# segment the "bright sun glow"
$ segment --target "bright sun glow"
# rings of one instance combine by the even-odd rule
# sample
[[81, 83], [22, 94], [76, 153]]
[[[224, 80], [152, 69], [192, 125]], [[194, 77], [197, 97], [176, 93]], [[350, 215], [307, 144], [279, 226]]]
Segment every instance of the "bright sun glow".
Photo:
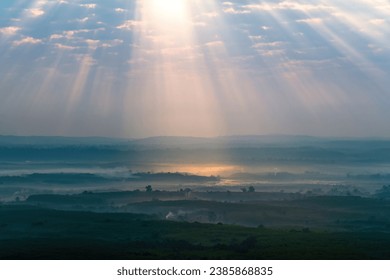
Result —
[[164, 18], [170, 20], [176, 21], [185, 18], [186, 14], [186, 10], [187, 4], [185, 0], [151, 0], [151, 8], [153, 9], [153, 13], [160, 15], [157, 17], [162, 18]]

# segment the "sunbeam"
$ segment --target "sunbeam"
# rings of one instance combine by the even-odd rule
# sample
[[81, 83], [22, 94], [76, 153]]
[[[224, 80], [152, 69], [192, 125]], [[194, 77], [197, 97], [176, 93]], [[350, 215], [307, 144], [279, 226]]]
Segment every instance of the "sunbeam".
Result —
[[34, 1], [20, 0], [1, 2], [0, 33], [1, 110], [2, 122], [0, 133], [24, 133], [84, 135], [112, 135], [123, 137], [142, 137], [162, 135], [215, 136], [229, 134], [257, 134], [280, 133], [297, 134], [363, 136], [388, 134], [389, 105], [388, 78], [390, 70], [390, 37], [389, 4], [385, 1], [356, 1], [352, 10], [348, 4], [336, 0], [316, 1], [259, 1], [142, 0], [134, 1], [117, 0], [110, 2], [101, 0], [81, 1]]
[[[218, 124], [218, 106], [208, 77], [204, 73], [205, 66], [202, 62], [202, 56], [201, 47], [195, 38], [192, 14], [188, 13], [191, 9], [190, 1], [173, 1], [163, 8], [166, 2], [157, 0], [139, 1], [138, 8], [138, 20], [135, 24], [134, 39], [137, 43], [133, 50], [132, 65], [132, 71], [130, 75], [128, 102], [130, 110], [129, 120], [141, 116], [142, 121], [137, 128], [133, 125], [127, 129], [135, 130], [148, 129], [148, 134], [153, 133], [160, 135], [214, 135], [222, 132], [222, 125]], [[137, 103], [143, 104], [140, 108]], [[138, 107], [132, 110], [134, 105]], [[135, 94], [134, 85], [137, 89]]]

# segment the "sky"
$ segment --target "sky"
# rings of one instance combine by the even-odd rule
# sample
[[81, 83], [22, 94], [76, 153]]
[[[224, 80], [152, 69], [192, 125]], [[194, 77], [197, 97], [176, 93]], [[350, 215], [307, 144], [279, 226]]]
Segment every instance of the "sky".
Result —
[[162, 135], [212, 137], [224, 135], [286, 134], [337, 137], [390, 137], [390, 27], [390, 2], [386, 0], [301, 0], [297, 1], [271, 0], [222, 1], [205, 0], [0, 0], [0, 135], [44, 135], [121, 137], [138, 138]]

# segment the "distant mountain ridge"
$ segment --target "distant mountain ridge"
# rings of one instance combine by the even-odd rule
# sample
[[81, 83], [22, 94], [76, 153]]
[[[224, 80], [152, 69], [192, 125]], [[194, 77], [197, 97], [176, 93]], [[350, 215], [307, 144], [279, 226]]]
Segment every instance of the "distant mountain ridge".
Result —
[[104, 145], [121, 144], [126, 143], [132, 139], [126, 139], [103, 137], [78, 137], [56, 136], [26, 136], [0, 135], [0, 145], [15, 146], [32, 146], [36, 145], [53, 146], [81, 145]]
[[60, 146], [123, 146], [129, 148], [149, 149], [152, 148], [219, 148], [246, 147], [250, 148], [266, 146], [300, 146], [325, 145], [332, 143], [346, 144], [349, 143], [373, 143], [377, 144], [390, 143], [390, 139], [370, 138], [363, 138], [319, 137], [304, 135], [276, 135], [242, 135], [222, 136], [209, 138], [203, 137], [167, 136], [160, 136], [137, 139], [116, 138], [102, 137], [77, 137], [55, 136], [0, 136], [0, 146], [47, 146], [51, 147]]

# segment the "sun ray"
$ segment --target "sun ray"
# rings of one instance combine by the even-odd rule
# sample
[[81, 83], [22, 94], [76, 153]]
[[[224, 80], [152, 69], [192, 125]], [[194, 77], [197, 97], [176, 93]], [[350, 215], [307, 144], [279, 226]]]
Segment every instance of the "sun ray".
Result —
[[[7, 117], [8, 127], [15, 123], [23, 127], [22, 119], [26, 119], [25, 129], [42, 128], [41, 119], [57, 120], [56, 128], [47, 128], [48, 132], [102, 134], [97, 127], [99, 123], [117, 124], [117, 130], [101, 128], [103, 132], [114, 131], [122, 136], [183, 135], [202, 136], [215, 136], [223, 134], [259, 134], [298, 131], [309, 134], [322, 133], [321, 124], [337, 122], [339, 126], [332, 131], [344, 132], [349, 127], [358, 134], [360, 130], [352, 123], [356, 118], [369, 129], [373, 126], [387, 127], [384, 121], [388, 115], [389, 96], [387, 83], [389, 72], [389, 4], [382, 0], [357, 0], [351, 10], [349, 4], [335, 0], [319, 1], [259, 1], [146, 0], [109, 2], [100, 0], [82, 1], [18, 1], [1, 3], [9, 8], [0, 11], [0, 33], [2, 102], [0, 111]], [[356, 108], [366, 107], [365, 115]]]
[[[137, 100], [143, 105], [144, 111], [136, 113], [143, 115], [143, 120], [151, 130], [158, 134], [174, 134], [191, 135], [201, 134], [206, 135], [212, 135], [221, 131], [222, 126], [218, 124], [218, 108], [209, 78], [205, 76], [203, 70], [206, 66], [201, 63], [201, 46], [196, 42], [193, 28], [193, 19], [190, 13], [190, 1], [173, 1], [150, 0], [139, 2], [139, 23], [136, 27], [136, 38], [137, 46], [134, 50], [134, 68], [142, 72], [130, 72], [133, 81], [129, 83], [129, 92], [134, 92], [134, 84], [140, 84], [140, 95]], [[128, 104], [134, 104], [134, 95], [130, 94]]]

